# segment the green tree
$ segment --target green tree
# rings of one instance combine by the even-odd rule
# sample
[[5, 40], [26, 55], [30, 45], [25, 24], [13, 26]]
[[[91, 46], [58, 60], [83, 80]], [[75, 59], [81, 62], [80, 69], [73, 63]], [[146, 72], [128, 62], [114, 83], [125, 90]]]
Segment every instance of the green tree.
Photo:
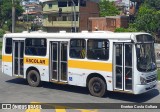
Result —
[[120, 12], [116, 6], [115, 6], [114, 2], [110, 2], [109, 0], [101, 0], [99, 3], [100, 12], [100, 16], [102, 17], [109, 16], [115, 16], [120, 14]]
[[2, 38], [5, 33], [6, 32], [2, 29], [0, 29], [0, 38]]
[[145, 0], [145, 3], [149, 5], [149, 6], [158, 10], [160, 10], [160, 0]]
[[[12, 21], [12, 0], [0, 0], [0, 26], [1, 28], [6, 24], [11, 31]], [[20, 15], [22, 14], [23, 10], [21, 6], [20, 5], [20, 0], [14, 0], [14, 4], [16, 9], [16, 18], [15, 16], [16, 20], [17, 20]]]
[[147, 3], [146, 2], [140, 6], [138, 13], [135, 20], [135, 28], [139, 31], [144, 31], [155, 34], [156, 32], [157, 34], [160, 24], [160, 20], [159, 22], [160, 17], [160, 13], [159, 9], [158, 11], [153, 7], [152, 7]]

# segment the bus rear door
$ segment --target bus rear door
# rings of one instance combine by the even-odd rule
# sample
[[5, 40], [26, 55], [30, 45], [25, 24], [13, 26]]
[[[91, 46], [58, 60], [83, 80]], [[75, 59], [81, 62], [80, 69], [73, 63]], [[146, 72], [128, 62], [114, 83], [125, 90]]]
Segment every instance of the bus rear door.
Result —
[[12, 54], [13, 60], [12, 59], [13, 63], [13, 75], [15, 76], [24, 77], [24, 70], [23, 69], [24, 65], [23, 61], [24, 57], [24, 40], [13, 40], [13, 56]]
[[68, 60], [67, 58], [68, 48], [68, 42], [64, 41], [63, 42], [61, 41], [54, 41], [50, 43], [50, 80], [53, 81], [67, 82], [67, 78], [68, 66], [68, 62], [67, 64]]

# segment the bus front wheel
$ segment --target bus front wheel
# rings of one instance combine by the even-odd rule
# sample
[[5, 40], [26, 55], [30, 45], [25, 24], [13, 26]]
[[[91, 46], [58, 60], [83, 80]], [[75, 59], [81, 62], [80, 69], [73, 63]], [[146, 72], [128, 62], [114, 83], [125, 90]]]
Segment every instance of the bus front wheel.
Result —
[[96, 77], [94, 77], [90, 79], [88, 84], [88, 88], [91, 95], [98, 97], [103, 97], [105, 95], [106, 91], [106, 85], [104, 81], [105, 80], [100, 79], [102, 78]]
[[28, 72], [27, 79], [29, 85], [33, 87], [36, 87], [40, 85], [40, 77], [39, 73], [35, 70], [32, 70]]

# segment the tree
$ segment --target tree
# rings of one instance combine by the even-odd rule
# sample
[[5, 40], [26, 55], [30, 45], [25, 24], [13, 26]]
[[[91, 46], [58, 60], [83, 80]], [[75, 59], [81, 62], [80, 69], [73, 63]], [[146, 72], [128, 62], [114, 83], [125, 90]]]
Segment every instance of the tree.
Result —
[[100, 16], [102, 17], [109, 16], [115, 16], [120, 14], [120, 12], [116, 6], [115, 6], [114, 2], [110, 2], [109, 0], [101, 0], [99, 3], [100, 12]]
[[145, 3], [149, 5], [149, 6], [158, 10], [160, 10], [160, 0], [145, 0]]
[[[139, 31], [143, 31], [148, 32], [154, 34], [156, 34], [157, 33], [159, 29], [160, 23], [159, 18], [160, 20], [160, 11], [158, 10], [156, 10], [156, 8], [151, 6], [148, 2], [146, 2], [140, 6], [138, 13], [135, 20], [135, 28]], [[147, 1], [149, 0], [145, 0]]]
[[[1, 4], [0, 9], [0, 27], [3, 27], [5, 23], [6, 24], [7, 24], [8, 27], [11, 31], [12, 22], [11, 18], [12, 20], [12, 0], [0, 0], [0, 6]], [[22, 14], [23, 10], [21, 6], [20, 5], [20, 0], [14, 0], [14, 4], [16, 9], [16, 21], [21, 14]]]

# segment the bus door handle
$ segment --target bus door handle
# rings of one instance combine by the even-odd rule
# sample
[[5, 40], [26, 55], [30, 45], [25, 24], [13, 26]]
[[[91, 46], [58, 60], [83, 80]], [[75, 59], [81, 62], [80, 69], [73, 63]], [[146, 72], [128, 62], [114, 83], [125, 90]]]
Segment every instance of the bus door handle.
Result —
[[57, 70], [52, 70], [55, 72], [57, 72]]

